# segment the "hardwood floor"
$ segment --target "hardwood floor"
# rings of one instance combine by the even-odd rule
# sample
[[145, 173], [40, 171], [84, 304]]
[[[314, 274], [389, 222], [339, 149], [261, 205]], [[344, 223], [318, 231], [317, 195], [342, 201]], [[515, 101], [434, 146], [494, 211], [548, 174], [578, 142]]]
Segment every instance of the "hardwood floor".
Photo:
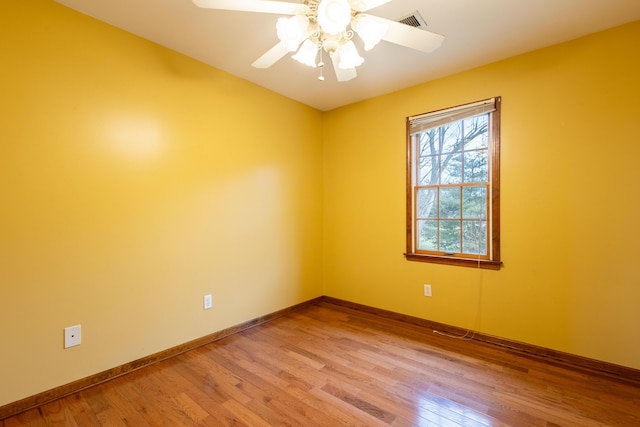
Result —
[[2, 421], [0, 427], [36, 426], [314, 426], [640, 426], [640, 386], [595, 374], [552, 365], [487, 344], [442, 336], [424, 328], [324, 302], [242, 332]]

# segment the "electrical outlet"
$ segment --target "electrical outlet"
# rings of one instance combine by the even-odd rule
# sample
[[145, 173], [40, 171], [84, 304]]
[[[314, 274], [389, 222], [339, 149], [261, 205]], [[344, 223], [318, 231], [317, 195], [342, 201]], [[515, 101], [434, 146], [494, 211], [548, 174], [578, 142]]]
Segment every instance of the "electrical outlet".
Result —
[[81, 325], [77, 325], [73, 326], [64, 328], [64, 347], [65, 349], [70, 347], [77, 346], [81, 344]]
[[433, 296], [432, 295], [432, 291], [431, 286], [430, 284], [424, 284], [424, 296], [429, 297]]
[[205, 310], [213, 308], [212, 307], [212, 295], [210, 294], [208, 294], [204, 296], [204, 308]]

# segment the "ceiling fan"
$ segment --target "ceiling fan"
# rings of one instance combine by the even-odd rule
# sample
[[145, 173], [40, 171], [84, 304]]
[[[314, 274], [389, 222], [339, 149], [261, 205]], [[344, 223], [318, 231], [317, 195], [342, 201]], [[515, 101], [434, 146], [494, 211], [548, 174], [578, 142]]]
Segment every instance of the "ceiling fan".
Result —
[[251, 64], [257, 68], [268, 68], [289, 53], [297, 51], [291, 58], [311, 67], [320, 67], [320, 80], [325, 80], [322, 71], [324, 64], [322, 60], [323, 51], [329, 54], [338, 81], [349, 81], [357, 76], [355, 68], [363, 63], [364, 59], [360, 56], [352, 40], [355, 32], [363, 41], [365, 50], [370, 50], [382, 40], [427, 53], [439, 48], [445, 36], [390, 20], [363, 13], [392, 0], [304, 0], [300, 3], [273, 0], [192, 0], [198, 7], [212, 9], [279, 14], [291, 16], [279, 18], [276, 25], [276, 32], [280, 41]]

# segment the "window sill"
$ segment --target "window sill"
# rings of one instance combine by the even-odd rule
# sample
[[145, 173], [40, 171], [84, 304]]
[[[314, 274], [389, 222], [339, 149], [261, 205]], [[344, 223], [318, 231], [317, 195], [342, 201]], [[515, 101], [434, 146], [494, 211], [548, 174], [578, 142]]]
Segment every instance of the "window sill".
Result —
[[432, 263], [467, 267], [494, 270], [499, 270], [502, 266], [502, 262], [500, 261], [466, 258], [460, 258], [412, 253], [405, 253], [404, 256], [408, 261], [412, 261]]

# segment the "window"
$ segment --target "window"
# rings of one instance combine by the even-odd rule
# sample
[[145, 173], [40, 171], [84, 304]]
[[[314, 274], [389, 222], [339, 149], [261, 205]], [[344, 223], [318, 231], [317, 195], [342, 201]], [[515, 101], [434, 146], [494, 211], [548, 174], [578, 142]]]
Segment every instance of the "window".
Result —
[[499, 216], [499, 199], [500, 97], [407, 118], [407, 250], [405, 255], [408, 260], [494, 269], [500, 269]]

